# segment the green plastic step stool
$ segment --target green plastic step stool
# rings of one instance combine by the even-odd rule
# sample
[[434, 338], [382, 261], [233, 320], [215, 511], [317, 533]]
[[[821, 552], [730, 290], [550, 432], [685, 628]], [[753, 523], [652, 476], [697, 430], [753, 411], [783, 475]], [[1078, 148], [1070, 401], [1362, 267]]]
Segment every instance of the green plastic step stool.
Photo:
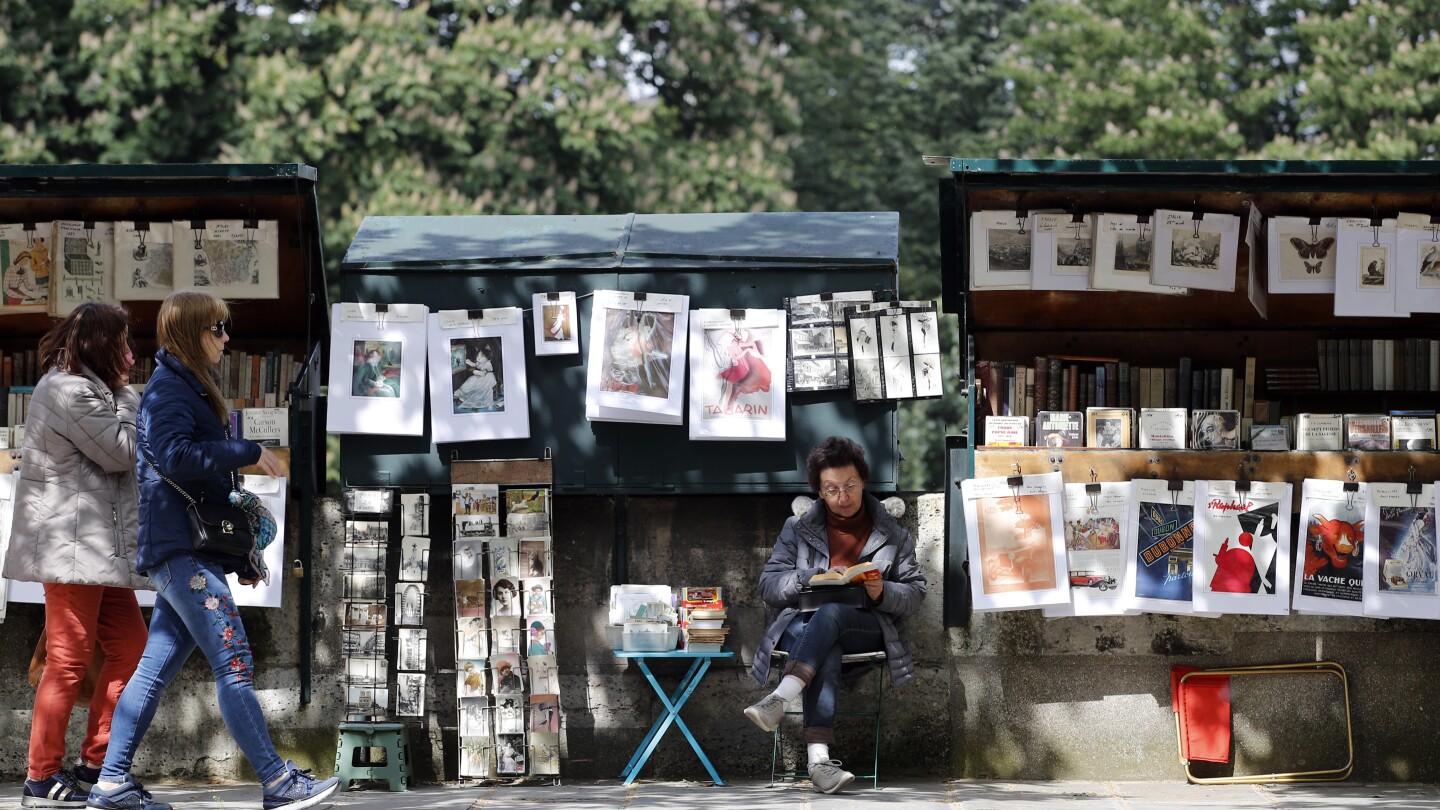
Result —
[[[391, 792], [407, 791], [411, 770], [408, 744], [407, 725], [396, 722], [346, 722], [339, 725], [339, 739], [336, 756], [335, 773], [340, 780], [339, 789], [348, 790], [353, 782], [359, 780], [387, 781]], [[377, 750], [384, 755], [378, 762], [374, 757]]]

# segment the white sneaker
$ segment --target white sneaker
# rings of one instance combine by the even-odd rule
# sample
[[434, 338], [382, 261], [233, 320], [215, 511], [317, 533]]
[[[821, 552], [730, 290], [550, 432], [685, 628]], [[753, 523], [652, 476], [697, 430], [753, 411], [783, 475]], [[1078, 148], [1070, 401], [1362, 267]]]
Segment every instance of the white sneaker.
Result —
[[817, 762], [809, 766], [809, 772], [812, 783], [817, 791], [827, 794], [833, 794], [838, 792], [855, 780], [854, 774], [841, 768], [839, 760], [831, 759]]
[[746, 708], [743, 713], [762, 730], [766, 732], [773, 732], [778, 726], [785, 713], [785, 700], [772, 692], [760, 701]]

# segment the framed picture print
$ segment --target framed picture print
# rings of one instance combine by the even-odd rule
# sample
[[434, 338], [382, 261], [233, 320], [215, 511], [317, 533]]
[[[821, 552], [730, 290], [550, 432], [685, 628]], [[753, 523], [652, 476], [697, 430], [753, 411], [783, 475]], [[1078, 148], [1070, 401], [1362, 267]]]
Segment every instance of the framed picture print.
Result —
[[195, 288], [228, 299], [275, 299], [279, 297], [278, 284], [278, 222], [273, 220], [185, 220], [172, 223], [175, 242], [174, 282], [177, 289]]
[[162, 300], [175, 290], [173, 227], [171, 222], [123, 221], [115, 223], [116, 268], [114, 282], [114, 297], [119, 301], [142, 300]]
[[788, 392], [843, 390], [850, 388], [849, 345], [845, 314], [845, 307], [874, 301], [875, 293], [868, 291], [830, 292], [785, 298], [785, 307], [788, 323], [786, 388]]
[[1402, 311], [1397, 301], [1394, 271], [1397, 233], [1395, 219], [1376, 220], [1342, 217], [1337, 223], [1336, 272], [1333, 315], [1339, 316], [1408, 317], [1408, 311]]
[[1161, 285], [1230, 292], [1234, 292], [1241, 223], [1240, 216], [1228, 214], [1162, 210], [1155, 211], [1156, 237], [1151, 274], [1151, 282]]
[[1097, 216], [1092, 271], [1089, 284], [1090, 289], [1126, 291], [1179, 295], [1185, 294], [1189, 291], [1183, 287], [1173, 287], [1151, 283], [1151, 272], [1155, 241], [1155, 231], [1152, 215], [1105, 213]]
[[1133, 446], [1133, 411], [1128, 408], [1092, 408], [1086, 408], [1086, 446], [1094, 448], [1126, 449]]
[[1290, 610], [1290, 483], [1251, 481], [1244, 490], [1234, 481], [1196, 481], [1194, 606], [1198, 612], [1229, 614], [1287, 615]]
[[437, 443], [525, 438], [530, 436], [528, 391], [520, 308], [478, 310], [444, 310], [429, 316], [429, 352], [431, 424], [432, 439]]
[[1268, 290], [1270, 294], [1295, 294], [1310, 293], [1333, 294], [1335, 287], [1337, 217], [1307, 217], [1277, 216], [1267, 219]]
[[330, 433], [420, 436], [424, 429], [426, 319], [427, 309], [424, 305], [388, 304], [333, 304], [327, 428]]
[[538, 356], [579, 354], [578, 325], [578, 314], [576, 296], [573, 291], [537, 293], [532, 296], [534, 352]]
[[703, 309], [690, 312], [691, 357], [688, 432], [690, 440], [755, 440], [784, 441], [786, 434], [786, 387], [776, 376], [776, 372], [785, 368], [785, 313], [780, 310], [743, 309], [739, 310]]
[[1346, 482], [1307, 478], [1302, 485], [1299, 537], [1295, 563], [1292, 607], [1300, 612], [1330, 615], [1364, 616], [1363, 587], [1365, 531], [1365, 517], [1368, 500], [1368, 484], [1354, 481], [1351, 489], [1347, 489]]
[[589, 420], [680, 424], [684, 417], [684, 383], [688, 330], [688, 296], [681, 295], [603, 290], [595, 291], [587, 367], [586, 416]]
[[1070, 603], [1063, 524], [1063, 481], [1060, 472], [1024, 476], [968, 479], [961, 482], [972, 571], [978, 566], [978, 573], [971, 579], [975, 611], [1015, 610]]

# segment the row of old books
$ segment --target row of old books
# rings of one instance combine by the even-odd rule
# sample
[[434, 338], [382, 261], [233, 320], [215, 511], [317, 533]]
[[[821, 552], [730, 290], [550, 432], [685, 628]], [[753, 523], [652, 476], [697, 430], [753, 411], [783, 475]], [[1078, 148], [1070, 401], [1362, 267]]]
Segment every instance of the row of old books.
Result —
[[729, 631], [725, 624], [728, 615], [723, 598], [723, 589], [719, 586], [681, 587], [678, 600], [679, 623], [682, 633], [681, 643], [685, 650], [696, 653], [721, 651]]
[[220, 369], [221, 393], [236, 409], [288, 407], [291, 389], [301, 369], [294, 355], [278, 351], [258, 352], [232, 351], [223, 356]]
[[1131, 408], [1089, 408], [1084, 411], [1040, 411], [1033, 420], [1026, 416], [986, 416], [984, 426], [984, 447], [1068, 447], [1221, 450], [1385, 450], [1434, 451], [1437, 444], [1437, 416], [1434, 410], [1399, 410], [1384, 414], [1329, 414], [1305, 413], [1279, 419], [1275, 424], [1257, 423], [1245, 428], [1237, 410], [1223, 409], [1141, 408], [1138, 423]]
[[1425, 338], [1381, 339], [1326, 338], [1317, 341], [1317, 368], [1313, 370], [1313, 389], [1332, 391], [1358, 390], [1367, 391], [1440, 391], [1440, 340]]

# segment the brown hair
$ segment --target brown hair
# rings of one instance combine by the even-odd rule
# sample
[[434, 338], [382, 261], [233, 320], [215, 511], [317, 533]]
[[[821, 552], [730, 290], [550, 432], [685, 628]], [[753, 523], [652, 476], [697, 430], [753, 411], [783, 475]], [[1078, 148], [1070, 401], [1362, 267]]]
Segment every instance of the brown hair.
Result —
[[848, 438], [831, 436], [810, 452], [806, 460], [808, 477], [812, 490], [818, 493], [820, 488], [819, 479], [822, 472], [827, 469], [854, 466], [862, 482], [868, 482], [870, 472], [864, 451], [857, 443]]
[[216, 322], [228, 319], [230, 314], [228, 304], [221, 298], [200, 291], [178, 291], [169, 295], [160, 306], [157, 321], [157, 343], [194, 374], [205, 388], [209, 406], [220, 422], [228, 422], [228, 409], [218, 386], [218, 369], [207, 361], [202, 338]]
[[72, 374], [82, 374], [87, 367], [114, 391], [128, 383], [128, 369], [125, 358], [129, 343], [129, 313], [119, 305], [86, 301], [42, 337], [39, 346], [42, 369], [58, 368]]

